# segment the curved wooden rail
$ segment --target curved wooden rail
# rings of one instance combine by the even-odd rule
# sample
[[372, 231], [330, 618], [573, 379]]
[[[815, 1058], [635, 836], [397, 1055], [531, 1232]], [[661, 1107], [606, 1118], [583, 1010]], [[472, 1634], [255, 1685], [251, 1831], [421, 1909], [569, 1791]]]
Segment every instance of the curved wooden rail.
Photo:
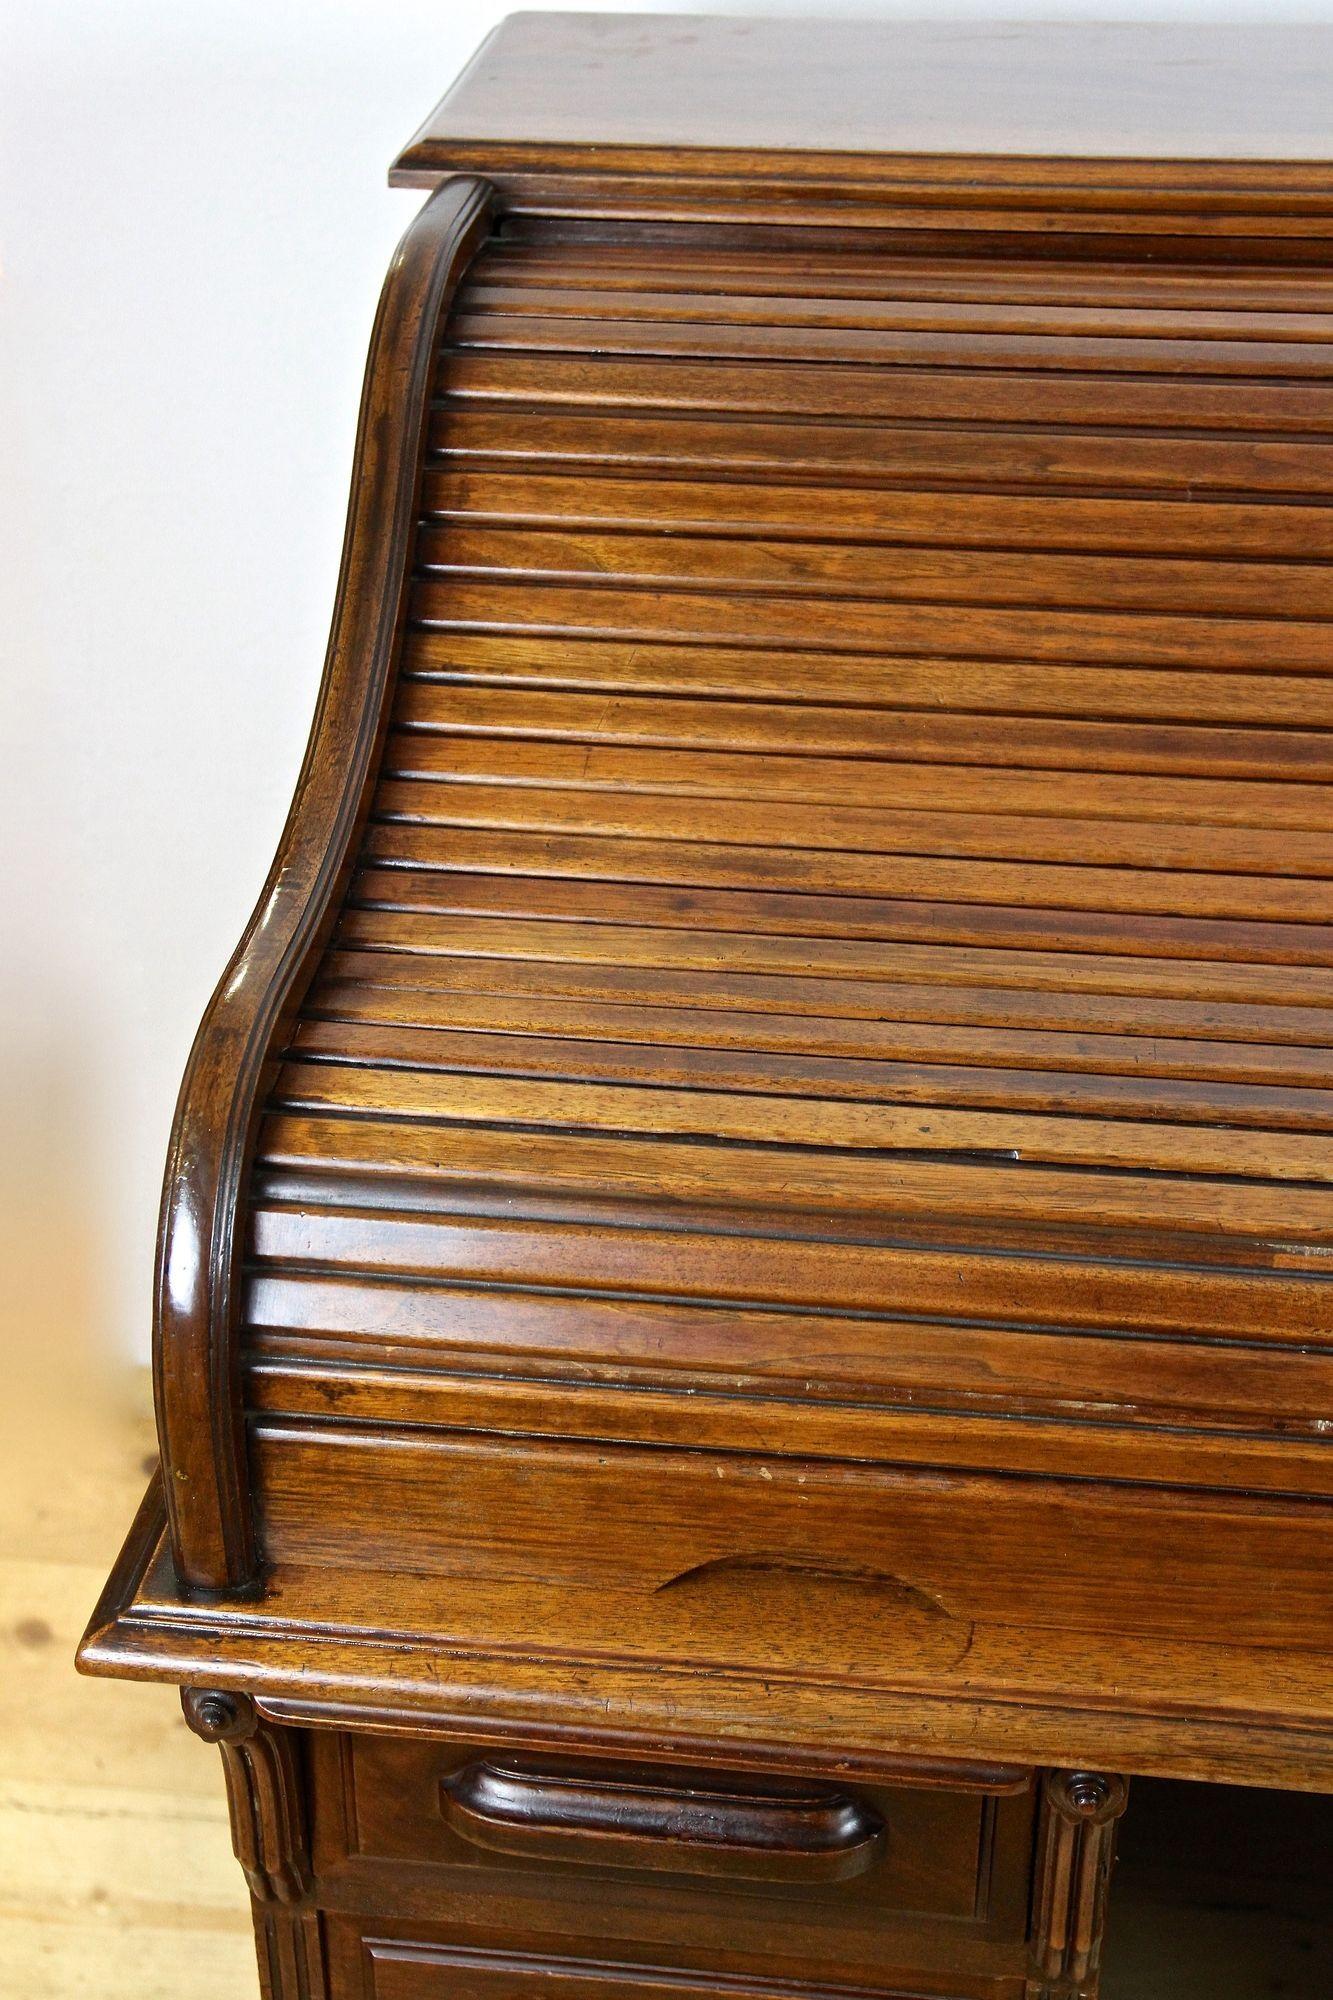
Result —
[[291, 812], [258, 906], [203, 1018], [181, 1086], [167, 1165], [159, 1237], [154, 1334], [157, 1407], [172, 1544], [179, 1577], [194, 1592], [233, 1591], [255, 1580], [258, 1562], [244, 1462], [244, 1434], [235, 1361], [234, 1281], [241, 1246], [240, 1197], [275, 1047], [315, 965], [339, 906], [377, 769], [405, 608], [431, 379], [442, 313], [490, 221], [491, 190], [486, 182], [462, 176], [442, 184], [408, 229], [389, 269], [374, 329], [360, 415], [343, 560], [321, 693]]

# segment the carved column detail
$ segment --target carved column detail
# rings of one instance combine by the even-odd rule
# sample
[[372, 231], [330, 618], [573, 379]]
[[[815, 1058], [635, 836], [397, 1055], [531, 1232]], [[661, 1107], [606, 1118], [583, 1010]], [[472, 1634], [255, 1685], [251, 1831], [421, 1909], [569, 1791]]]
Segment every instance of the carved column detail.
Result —
[[278, 1904], [253, 1903], [253, 1911], [262, 2000], [327, 2000], [327, 1994], [319, 1916], [313, 1908], [299, 1909]]
[[309, 1851], [303, 1783], [290, 1732], [261, 1723], [250, 1698], [236, 1694], [185, 1689], [181, 1698], [187, 1723], [201, 1738], [220, 1746], [225, 1770], [234, 1848], [255, 1897], [262, 1902], [301, 1903], [310, 1892]]
[[1046, 1774], [1042, 1786], [1033, 1906], [1033, 1973], [1028, 1989], [1030, 2000], [1095, 2000], [1118, 1821], [1125, 1808], [1129, 1786], [1123, 1777], [1083, 1771], [1054, 1771]]
[[249, 1697], [228, 1692], [183, 1689], [182, 1705], [187, 1723], [203, 1740], [218, 1744], [224, 1763], [233, 1845], [251, 1892], [263, 2000], [321, 2000], [326, 1991], [318, 1914], [310, 1904], [313, 1888], [305, 1785], [295, 1732], [263, 1722]]

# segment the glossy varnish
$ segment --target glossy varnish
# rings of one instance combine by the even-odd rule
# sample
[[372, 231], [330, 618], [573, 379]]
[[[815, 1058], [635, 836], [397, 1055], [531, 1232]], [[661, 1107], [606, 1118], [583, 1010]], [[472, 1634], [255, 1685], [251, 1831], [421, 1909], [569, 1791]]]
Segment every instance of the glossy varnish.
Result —
[[[1331, 1788], [1333, 1030], [1333, 181], [1274, 139], [1252, 158], [1060, 156], [820, 153], [791, 106], [774, 106], [769, 159], [674, 124], [649, 90], [640, 133], [556, 130], [593, 54], [646, 34], [664, 106], [691, 65], [674, 28], [519, 17], [403, 157], [402, 177], [439, 183], [392, 272], [369, 376], [343, 590], [313, 750], [265, 903], [206, 1020], [183, 1095], [166, 1198], [158, 1352], [164, 1469], [85, 1648], [85, 1664], [184, 1681], [191, 1722], [225, 1750], [274, 1993], [476, 1997], [596, 1980], [653, 2000], [662, 1981], [817, 1982], [995, 2000], [1093, 1993], [1123, 1773]], [[530, 66], [553, 33], [567, 50], [545, 134], [531, 129]], [[510, 129], [481, 129], [511, 82]]]
[[[913, 1408], [1030, 1417], [980, 1455], [1007, 1464], [1307, 1488], [1322, 1477], [1330, 1167], [1330, 698], [1322, 425], [1329, 421], [1319, 283], [1304, 275], [1297, 315], [1283, 269], [1244, 273], [1244, 310], [1220, 311], [1218, 273], [861, 253], [722, 253], [704, 229], [638, 250], [564, 229], [493, 240], [460, 289], [442, 347], [402, 676], [360, 867], [276, 1085], [261, 1137], [249, 1317], [265, 1409], [281, 1409], [281, 1355], [352, 1344], [401, 1366], [407, 1416], [414, 1360], [476, 1374], [622, 1375], [680, 1388], [678, 1437], [698, 1438], [700, 1397], [785, 1387], [833, 1439], [851, 1401], [911, 1437]], [[1237, 461], [1283, 429], [1283, 478], [1260, 498]], [[937, 416], [949, 463], [903, 453], [902, 413]], [[1049, 464], [1052, 408], [1079, 463]], [[1124, 465], [1125, 432], [1157, 465]], [[752, 412], [771, 412], [761, 460]], [[978, 1456], [960, 1419], [953, 1451]]]
[[[307, 1567], [465, 1571], [487, 1628], [517, 1647], [535, 1588], [549, 1634], [592, 1645], [579, 1585], [622, 1591], [624, 1654], [836, 1675], [850, 1628], [872, 1680], [935, 1682], [941, 1662], [1021, 1654], [996, 1680], [1096, 1701], [1107, 1649], [1143, 1644], [1133, 1711], [1164, 1714], [1207, 1690], [1209, 1711], [1312, 1718], [1326, 1662], [1329, 1355], [1331, 914], [1325, 345], [1327, 280], [1274, 264], [1227, 271], [1010, 256], [924, 257], [896, 243], [740, 250], [687, 223], [641, 247], [559, 222], [502, 227], [469, 267], [441, 340], [400, 671], [376, 791], [343, 910], [288, 1044], [256, 1146], [244, 1315], [253, 1458], [273, 1561]], [[1179, 1770], [1156, 1725], [1142, 1724], [1141, 1761]], [[1262, 450], [1283, 453], [1261, 492], [1247, 469]]]

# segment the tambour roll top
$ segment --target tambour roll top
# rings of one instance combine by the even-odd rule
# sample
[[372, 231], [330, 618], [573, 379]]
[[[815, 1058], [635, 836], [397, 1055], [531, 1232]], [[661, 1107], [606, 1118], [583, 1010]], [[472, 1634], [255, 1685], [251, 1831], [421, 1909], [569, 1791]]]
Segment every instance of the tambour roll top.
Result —
[[[1217, 1424], [1309, 1434], [1320, 1409], [1297, 1352], [1329, 1312], [1319, 1246], [1330, 1244], [1333, 798], [1333, 510], [1316, 504], [1330, 413], [1320, 278], [1152, 269], [1138, 274], [1053, 260], [923, 258], [898, 244], [810, 253], [724, 251], [679, 229], [669, 243], [600, 245], [556, 230], [494, 239], [469, 268], [444, 331], [399, 685], [356, 875], [271, 1094], [258, 1145], [247, 1327], [265, 1409], [325, 1343], [413, 1369], [675, 1374], [717, 1395], [784, 1381], [789, 1395], [1038, 1413], [1098, 1429], [1065, 1443], [1086, 1467], [1127, 1448], [1108, 1420], [1189, 1428], [1201, 1473], [1233, 1452]], [[1246, 1343], [1229, 1366], [1205, 1366], [1218, 1338]], [[911, 1318], [872, 1330], [848, 1311]]]
[[1249, 132], [1250, 161], [1222, 166], [1203, 126], [1118, 160], [1104, 133], [1028, 147], [923, 138], [909, 98], [852, 106], [846, 152], [814, 149], [792, 110], [719, 145], [688, 89], [735, 23], [709, 24], [676, 78], [676, 104], [588, 146], [563, 129], [565, 99], [633, 59], [633, 24], [585, 29], [597, 65], [528, 98], [550, 16], [517, 17], [400, 163], [452, 211], [449, 274], [416, 298], [417, 397], [402, 408], [397, 526], [379, 544], [381, 602], [322, 821], [305, 820], [307, 885], [248, 1027], [204, 1045], [233, 1149], [199, 1230], [207, 1289], [174, 1303], [170, 1246], [196, 1154], [182, 1141], [169, 1198], [161, 1370], [175, 1544], [151, 1588], [187, 1644], [190, 1586], [252, 1605], [236, 1673], [263, 1669], [266, 1606], [331, 1675], [333, 1633], [395, 1632], [394, 1702], [577, 1712], [553, 1664], [598, 1659], [615, 1728], [692, 1731], [692, 1676], [720, 1675], [727, 1731], [1056, 1761], [1077, 1758], [1113, 1681], [1126, 1767], [1271, 1777], [1292, 1745], [1329, 1781], [1333, 1198], [1333, 175]]

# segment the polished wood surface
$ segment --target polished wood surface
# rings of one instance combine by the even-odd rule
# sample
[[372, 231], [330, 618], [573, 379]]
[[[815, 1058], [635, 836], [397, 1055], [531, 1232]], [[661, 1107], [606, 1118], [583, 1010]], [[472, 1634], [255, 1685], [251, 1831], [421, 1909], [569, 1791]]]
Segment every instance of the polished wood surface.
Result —
[[1204, 35], [1188, 26], [1090, 22], [819, 20], [708, 15], [520, 12], [501, 21], [407, 149], [405, 163], [459, 165], [447, 155], [454, 141], [485, 143], [491, 165], [512, 145], [653, 146], [687, 150], [865, 154], [882, 173], [882, 156], [931, 153], [1213, 160], [1325, 160], [1328, 148], [1327, 103], [1333, 84], [1333, 36], [1327, 28], [1214, 23]]
[[214, 1590], [249, 1582], [259, 1561], [252, 1526], [241, 1407], [236, 1387], [234, 1293], [243, 1243], [242, 1190], [261, 1104], [291, 1015], [336, 917], [378, 762], [401, 625], [421, 453], [425, 390], [439, 315], [459, 270], [486, 227], [489, 198], [483, 185], [460, 180], [427, 203], [406, 236], [389, 271], [373, 335], [356, 448], [356, 468], [331, 638], [317, 714], [288, 823], [258, 905], [200, 1027], [180, 1092], [163, 1195], [154, 1332], [158, 1418], [168, 1475], [164, 1488], [181, 1578], [190, 1588]]
[[[173, 1691], [157, 1685], [81, 1681], [70, 1672], [70, 1656], [121, 1520], [132, 1507], [153, 1442], [149, 1384], [140, 1377], [105, 1384], [90, 1363], [75, 1379], [27, 1372], [6, 1405], [7, 1508], [0, 1533], [0, 1642], [5, 1664], [0, 1720], [6, 1751], [0, 1838], [8, 1865], [0, 1908], [0, 1964], [22, 2000], [86, 2000], [91, 1977], [98, 2000], [241, 2000], [256, 1987], [246, 1881], [233, 1857], [217, 1759], [189, 1733]], [[1333, 1963], [1324, 1860], [1333, 1799], [1140, 1782], [1117, 1869], [1103, 1986], [1106, 2000], [1249, 2000], [1281, 1976], [1292, 2000], [1324, 2000]], [[439, 1838], [430, 1767], [382, 1735], [358, 1735], [349, 1746], [384, 1773], [384, 1784], [359, 1792], [363, 1843], [395, 1856], [419, 1834]], [[898, 1789], [896, 1866], [925, 1873], [959, 1866], [960, 1841], [939, 1838], [945, 1815], [929, 1811], [922, 1791]], [[419, 1780], [409, 1794], [396, 1779], [405, 1765]], [[923, 1892], [905, 1872], [901, 1894], [919, 1900]], [[50, 1479], [57, 1438], [63, 1456], [60, 1482]]]
[[556, 1769], [550, 1763], [476, 1759], [441, 1782], [442, 1810], [448, 1828], [480, 1848], [524, 1857], [560, 1860], [598, 1855], [609, 1865], [744, 1880], [830, 1881], [861, 1874], [872, 1865], [884, 1843], [885, 1821], [866, 1804], [844, 1792], [787, 1786], [720, 1785], [715, 1775], [673, 1771], [665, 1782], [634, 1769]]
[[748, 230], [830, 223], [947, 240], [950, 248], [1051, 236], [1106, 247], [1159, 240], [1185, 260], [1253, 239], [1308, 258], [1325, 258], [1333, 215], [1326, 108], [1333, 82], [1333, 31], [1324, 26], [1046, 22], [952, 23], [526, 13], [504, 20], [391, 170], [396, 185], [431, 186], [457, 171], [486, 174], [511, 215], [575, 214], [648, 224], [687, 217]]
[[[658, 1780], [633, 1767], [477, 1755], [466, 1743], [426, 1744], [325, 1732], [314, 1743], [316, 1854], [327, 1900], [367, 1927], [391, 1867], [402, 1934], [483, 1952], [541, 1945], [554, 1978], [609, 1947], [625, 1970], [664, 1968], [765, 1987], [794, 1981], [890, 1987], [913, 1976], [959, 1993], [1021, 1991], [1035, 1803], [1026, 1779], [1001, 1792], [766, 1781], [742, 1773], [676, 1771]], [[440, 1813], [439, 1799], [476, 1801], [483, 1781], [489, 1814], [478, 1841], [477, 1814]], [[497, 1785], [504, 1774], [503, 1823], [496, 1824]]]
[[[512, 100], [514, 125], [469, 156], [405, 155], [440, 180], [391, 275], [367, 380], [343, 589], [313, 746], [268, 894], [200, 1033], [169, 1172], [157, 1345], [163, 1466], [84, 1644], [86, 1667], [181, 1681], [192, 1726], [221, 1745], [272, 1996], [524, 1988], [625, 1950], [634, 1891], [600, 1892], [604, 1929], [553, 1942], [567, 1895], [472, 1935], [413, 1888], [435, 1852], [560, 1883], [686, 1873], [707, 1849], [720, 1923], [616, 1960], [628, 1994], [664, 1973], [1033, 2000], [1094, 1994], [1115, 1832], [1131, 1773], [1333, 1790], [1329, 1258], [1333, 1251], [1332, 592], [1333, 187], [1326, 164], [1223, 159], [1136, 170], [993, 151], [979, 183], [953, 158], [801, 155], [728, 181], [704, 126], [629, 164], [590, 127], [542, 154], [523, 124], [528, 38], [664, 34], [528, 17], [485, 53], [459, 104]], [[867, 1903], [862, 1959], [851, 1884], [879, 1881], [883, 1786], [937, 1800], [923, 1865], [949, 1879], [947, 1821], [972, 1830], [968, 1906], [979, 1914], [977, 1798], [1027, 1800], [1002, 1928], [974, 1955], [921, 1904]], [[370, 1902], [320, 1859], [324, 1817], [380, 1784], [358, 1742], [391, 1739]], [[819, 1901], [819, 1951], [782, 1967], [735, 1949], [760, 1852], [793, 1939], [806, 1890]]]

